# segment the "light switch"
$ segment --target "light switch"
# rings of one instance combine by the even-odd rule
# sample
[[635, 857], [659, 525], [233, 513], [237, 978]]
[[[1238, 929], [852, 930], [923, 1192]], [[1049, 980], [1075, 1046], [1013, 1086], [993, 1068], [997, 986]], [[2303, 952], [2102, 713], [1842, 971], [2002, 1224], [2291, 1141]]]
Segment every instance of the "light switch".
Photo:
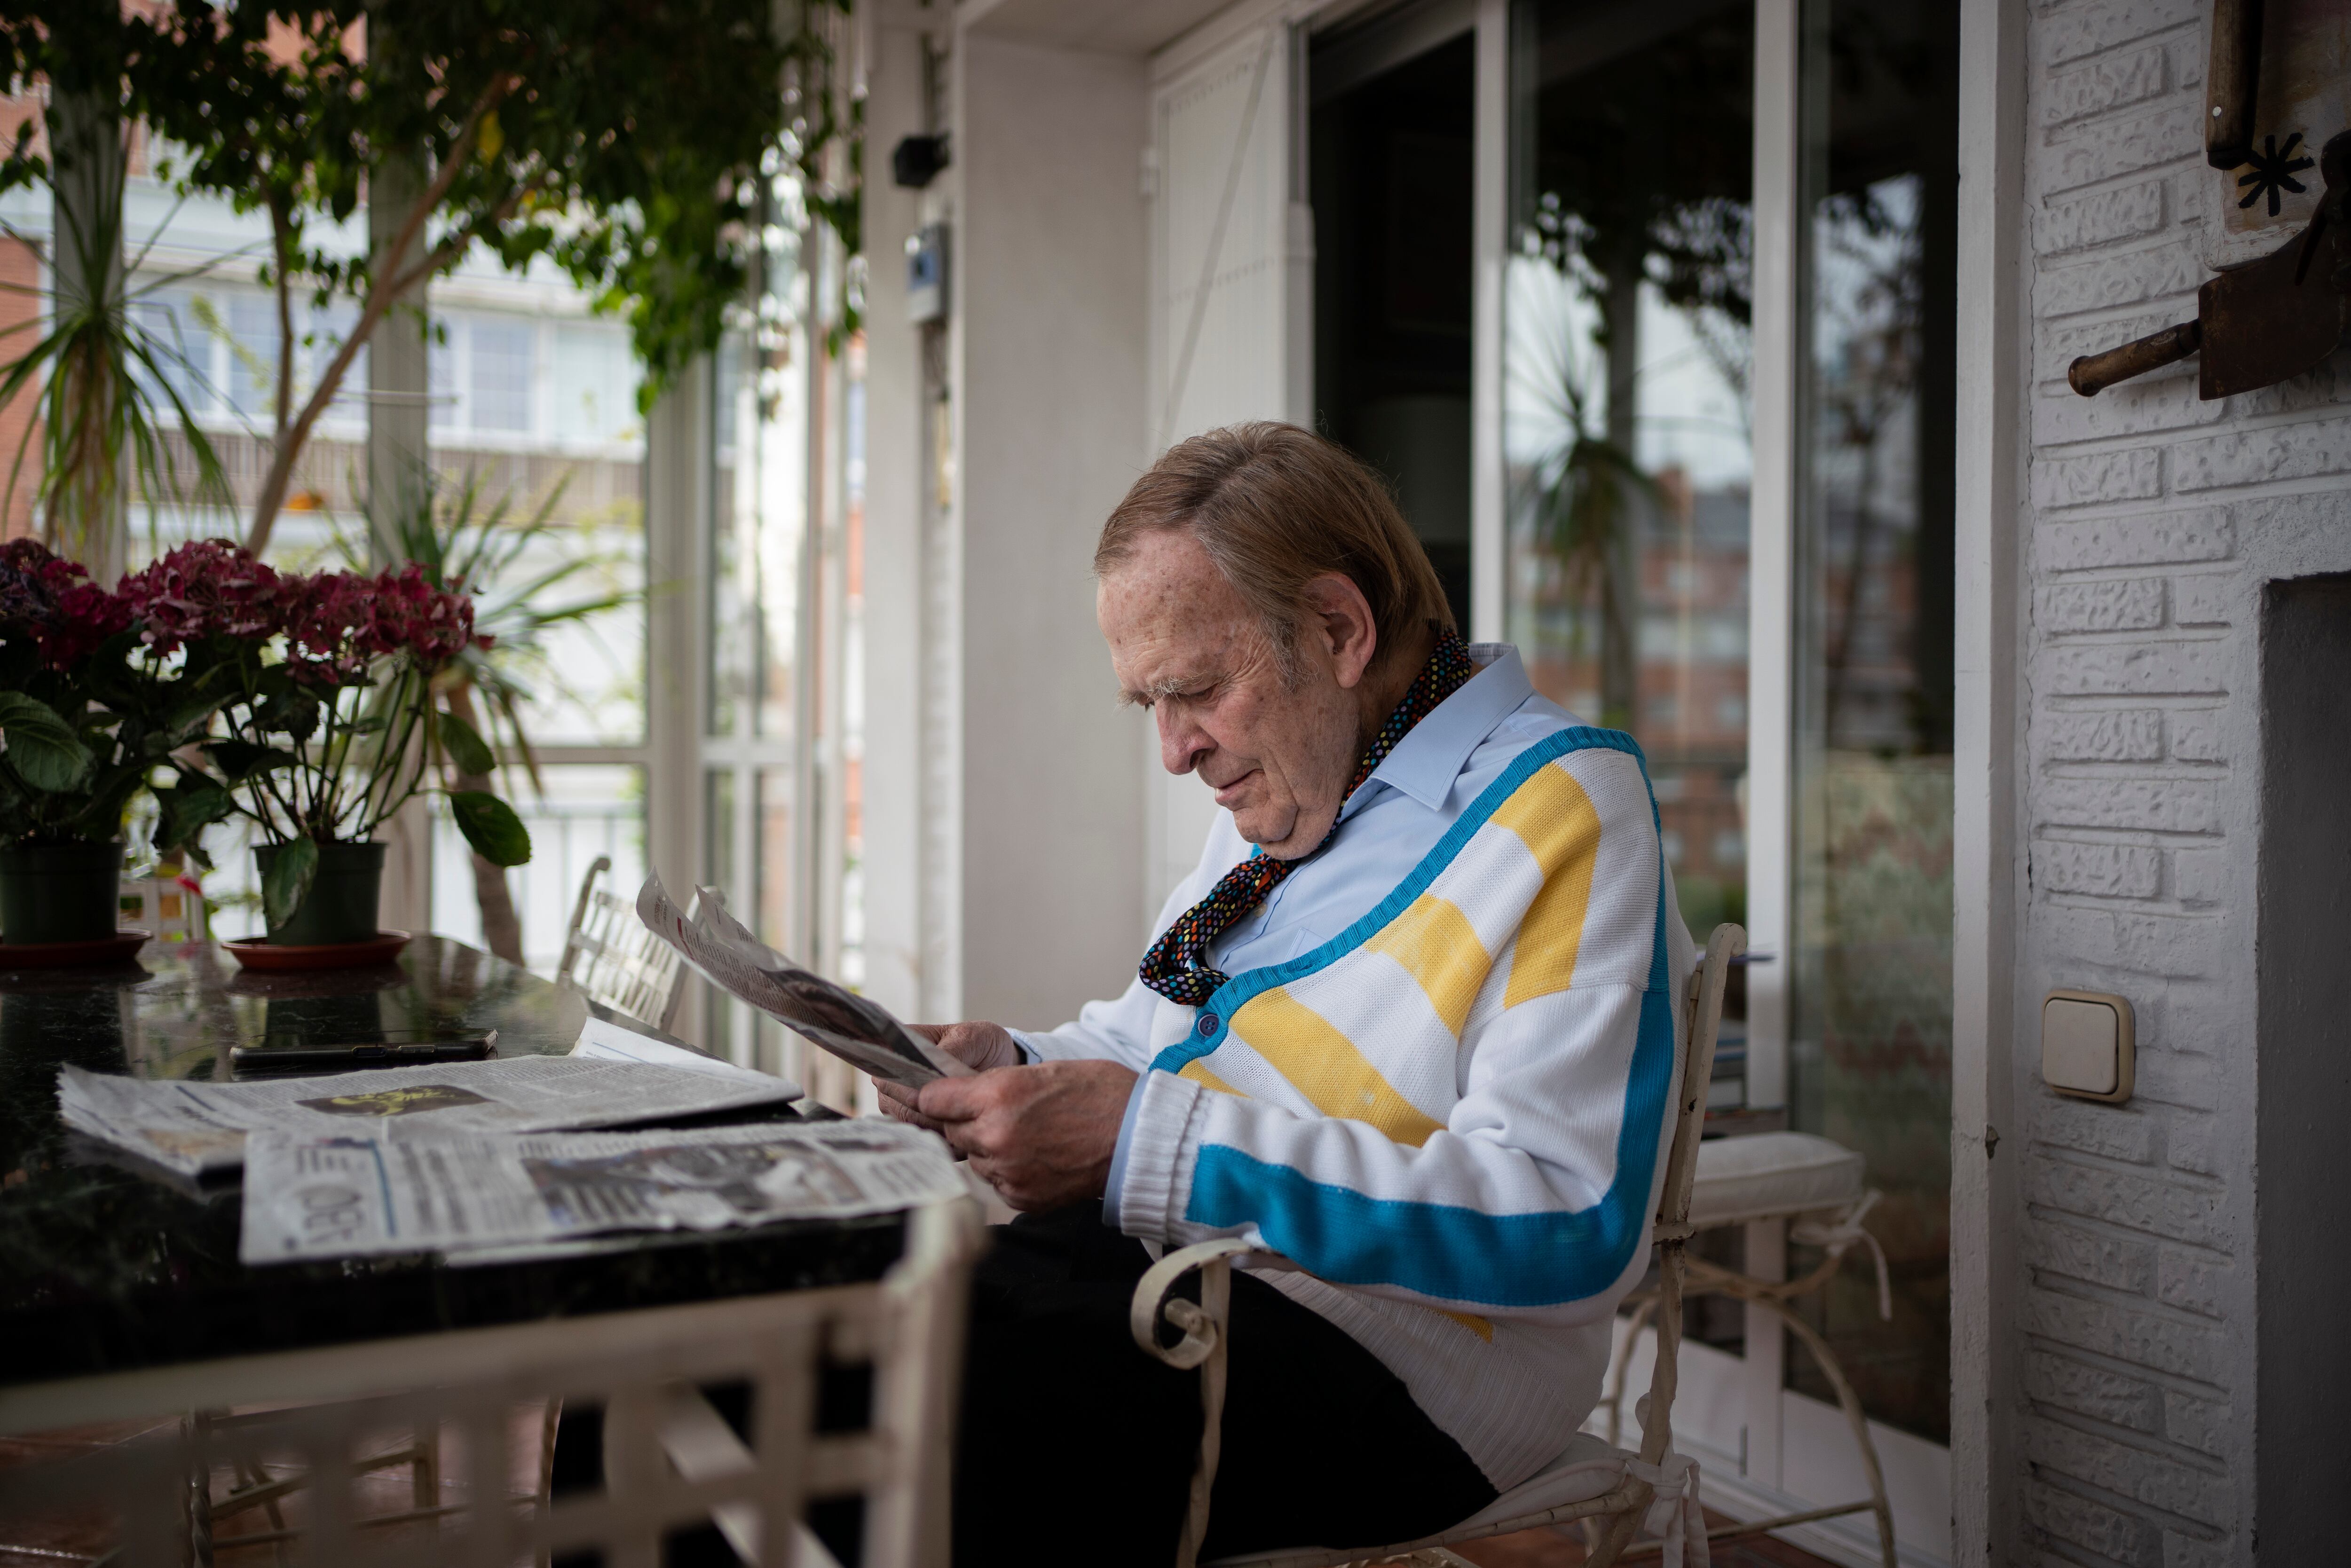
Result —
[[2133, 1014], [2129, 1000], [2118, 995], [2060, 989], [2050, 992], [2044, 1002], [2043, 1048], [2044, 1082], [2059, 1093], [2115, 1103], [2126, 1102], [2133, 1092], [2135, 1048]]

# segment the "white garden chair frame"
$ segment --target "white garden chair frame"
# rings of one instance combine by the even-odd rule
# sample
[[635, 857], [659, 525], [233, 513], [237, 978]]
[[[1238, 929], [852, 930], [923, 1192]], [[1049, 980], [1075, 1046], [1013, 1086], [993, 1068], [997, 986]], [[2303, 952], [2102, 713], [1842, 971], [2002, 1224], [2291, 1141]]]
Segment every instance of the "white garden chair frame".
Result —
[[667, 1031], [683, 1002], [686, 972], [679, 954], [643, 925], [632, 903], [598, 885], [599, 879], [611, 871], [611, 858], [600, 854], [583, 877], [555, 979], [574, 986], [598, 1003]]
[[[1672, 1461], [1671, 1415], [1677, 1386], [1691, 1192], [1729, 961], [1746, 949], [1745, 930], [1729, 924], [1716, 926], [1690, 984], [1677, 1110], [1653, 1239], [1659, 1256], [1656, 1304], [1658, 1346], [1648, 1396], [1640, 1407], [1644, 1438], [1637, 1452], [1613, 1451], [1622, 1469], [1618, 1483], [1596, 1497], [1455, 1528], [1417, 1541], [1371, 1548], [1283, 1550], [1218, 1560], [1211, 1568], [1313, 1568], [1371, 1562], [1460, 1564], [1465, 1561], [1443, 1549], [1449, 1544], [1541, 1527], [1589, 1521], [1588, 1531], [1606, 1522], [1587, 1560], [1587, 1568], [1613, 1568], [1656, 1500], [1656, 1483]], [[1206, 1531], [1219, 1454], [1232, 1263], [1254, 1250], [1236, 1239], [1219, 1239], [1171, 1252], [1145, 1274], [1134, 1297], [1130, 1327], [1137, 1346], [1172, 1365], [1200, 1368], [1204, 1427], [1176, 1565], [1194, 1568]], [[1199, 1303], [1168, 1298], [1182, 1276], [1196, 1270], [1202, 1274]], [[1183, 1336], [1172, 1347], [1160, 1344], [1158, 1326], [1164, 1320]], [[1700, 1563], [1706, 1560], [1702, 1532], [1687, 1545]]]
[[[808, 1500], [852, 1495], [865, 1499], [863, 1560], [871, 1568], [946, 1568], [950, 1457], [969, 1275], [985, 1237], [977, 1204], [959, 1199], [909, 1213], [906, 1252], [882, 1281], [216, 1361], [0, 1390], [0, 1435], [165, 1414], [283, 1403], [266, 1424], [183, 1422], [127, 1444], [0, 1469], [0, 1517], [80, 1507], [107, 1511], [120, 1531], [109, 1568], [173, 1568], [210, 1558], [205, 1498], [216, 1469], [236, 1477], [292, 1451], [307, 1479], [302, 1529], [277, 1533], [297, 1563], [347, 1568], [502, 1568], [572, 1551], [596, 1550], [608, 1568], [656, 1568], [665, 1531], [714, 1521], [747, 1563], [822, 1568], [831, 1560], [801, 1522]], [[429, 1534], [393, 1537], [351, 1510], [349, 1481], [369, 1459], [370, 1437], [387, 1428], [461, 1432], [468, 1497], [496, 1504], [417, 1511], [441, 1517]], [[549, 1500], [545, 1490], [509, 1495], [516, 1413], [557, 1402], [604, 1407], [604, 1483], [598, 1491]], [[875, 1375], [869, 1427], [849, 1434], [814, 1430], [818, 1371], [823, 1363], [871, 1363]], [[744, 1381], [754, 1385], [752, 1441], [743, 1443], [698, 1392], [698, 1385]], [[220, 1547], [259, 1543], [250, 1536], [219, 1538]]]

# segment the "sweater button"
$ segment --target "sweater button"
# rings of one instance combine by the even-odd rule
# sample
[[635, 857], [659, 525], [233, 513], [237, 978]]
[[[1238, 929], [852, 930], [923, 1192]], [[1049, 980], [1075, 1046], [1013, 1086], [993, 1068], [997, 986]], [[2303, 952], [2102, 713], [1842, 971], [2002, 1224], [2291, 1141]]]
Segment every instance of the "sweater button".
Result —
[[1211, 1036], [1217, 1030], [1220, 1020], [1217, 1015], [1212, 1011], [1201, 1014], [1197, 1022], [1197, 1032], [1204, 1038]]

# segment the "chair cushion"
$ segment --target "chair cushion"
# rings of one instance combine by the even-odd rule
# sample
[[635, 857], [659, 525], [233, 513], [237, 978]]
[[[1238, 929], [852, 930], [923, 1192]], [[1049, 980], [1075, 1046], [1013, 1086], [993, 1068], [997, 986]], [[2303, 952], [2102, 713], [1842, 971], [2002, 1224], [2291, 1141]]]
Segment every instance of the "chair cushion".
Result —
[[1538, 1473], [1505, 1493], [1458, 1528], [1465, 1530], [1532, 1515], [1567, 1504], [1584, 1501], [1608, 1491], [1623, 1479], [1623, 1461], [1627, 1456], [1592, 1433], [1577, 1432], [1565, 1450]]
[[1858, 1200], [1865, 1190], [1864, 1156], [1822, 1136], [1796, 1132], [1776, 1132], [1708, 1140], [1698, 1145], [1689, 1222], [1701, 1228], [1844, 1207]]

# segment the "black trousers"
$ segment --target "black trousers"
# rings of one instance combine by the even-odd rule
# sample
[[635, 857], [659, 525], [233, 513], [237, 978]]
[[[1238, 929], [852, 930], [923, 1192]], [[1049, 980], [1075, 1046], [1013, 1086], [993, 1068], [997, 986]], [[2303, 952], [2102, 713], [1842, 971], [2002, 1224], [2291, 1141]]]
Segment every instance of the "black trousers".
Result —
[[[1000, 1226], [975, 1279], [955, 1476], [955, 1568], [1164, 1565], [1171, 1562], [1182, 1526], [1201, 1426], [1198, 1374], [1169, 1368], [1134, 1345], [1127, 1326], [1131, 1292], [1152, 1261], [1140, 1243], [1104, 1228], [1097, 1202]], [[1345, 1333], [1260, 1281], [1236, 1272], [1221, 1457], [1203, 1557], [1301, 1544], [1374, 1546], [1436, 1532], [1486, 1507], [1497, 1494], [1462, 1448], [1423, 1415], [1397, 1377]]]

